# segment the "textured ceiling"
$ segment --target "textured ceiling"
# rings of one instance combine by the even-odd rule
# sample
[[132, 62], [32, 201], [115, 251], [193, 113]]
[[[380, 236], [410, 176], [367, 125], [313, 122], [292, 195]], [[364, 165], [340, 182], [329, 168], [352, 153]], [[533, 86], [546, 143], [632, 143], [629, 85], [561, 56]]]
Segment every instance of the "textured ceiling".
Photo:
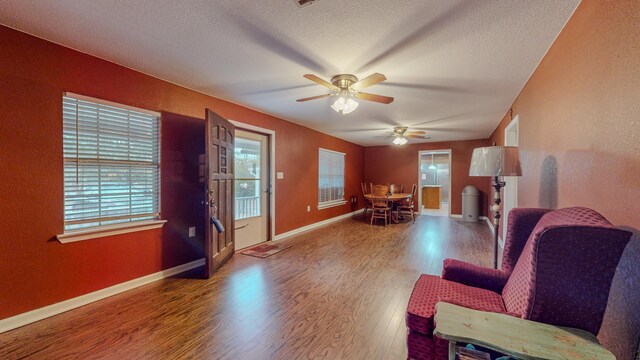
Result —
[[[363, 145], [389, 144], [392, 138], [388, 136], [395, 124], [409, 126], [411, 130], [426, 130], [432, 141], [487, 138], [502, 117], [578, 4], [580, 0], [476, 0], [460, 1], [424, 0], [375, 0], [363, 1], [319, 0], [302, 8], [293, 0], [176, 1], [172, 0], [66, 0], [46, 1], [0, 0], [0, 23], [193, 89], [243, 105]], [[395, 97], [395, 102], [389, 105], [360, 101], [360, 108], [344, 117], [330, 109], [331, 98], [297, 104], [296, 99], [326, 93], [326, 89], [303, 78], [304, 73], [313, 73], [326, 79], [338, 73], [351, 73], [361, 78], [375, 72], [384, 73], [389, 80], [364, 91]]]

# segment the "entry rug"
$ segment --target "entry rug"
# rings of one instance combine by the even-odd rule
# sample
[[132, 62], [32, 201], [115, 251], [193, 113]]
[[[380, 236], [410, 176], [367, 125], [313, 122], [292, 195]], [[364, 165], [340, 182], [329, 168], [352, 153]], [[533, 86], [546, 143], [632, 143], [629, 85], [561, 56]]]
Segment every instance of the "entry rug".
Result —
[[248, 249], [241, 252], [242, 254], [256, 257], [261, 258], [266, 258], [291, 247], [292, 245], [285, 244], [265, 243], [266, 244], [261, 244]]

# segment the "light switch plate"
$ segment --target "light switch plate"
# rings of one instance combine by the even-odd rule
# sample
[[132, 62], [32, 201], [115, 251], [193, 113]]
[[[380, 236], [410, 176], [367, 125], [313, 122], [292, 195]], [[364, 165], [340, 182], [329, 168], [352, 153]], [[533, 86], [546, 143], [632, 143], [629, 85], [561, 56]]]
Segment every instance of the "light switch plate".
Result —
[[277, 179], [284, 179], [284, 173], [282, 172], [277, 172]]
[[188, 232], [188, 236], [191, 237], [195, 237], [196, 230], [195, 227], [189, 227]]

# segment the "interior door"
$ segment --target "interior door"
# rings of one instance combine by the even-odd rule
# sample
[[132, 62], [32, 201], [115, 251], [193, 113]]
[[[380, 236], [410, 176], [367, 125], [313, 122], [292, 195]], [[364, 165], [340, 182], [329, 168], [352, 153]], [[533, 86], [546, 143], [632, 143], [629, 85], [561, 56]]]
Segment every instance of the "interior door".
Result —
[[267, 135], [241, 130], [236, 130], [235, 161], [235, 243], [237, 249], [245, 248], [269, 240], [269, 162], [268, 145], [269, 139]]
[[233, 217], [234, 211], [234, 157], [235, 127], [227, 120], [207, 108], [206, 113], [206, 188], [207, 194], [205, 248], [206, 255], [205, 264], [205, 276], [209, 277], [233, 255], [235, 250]]

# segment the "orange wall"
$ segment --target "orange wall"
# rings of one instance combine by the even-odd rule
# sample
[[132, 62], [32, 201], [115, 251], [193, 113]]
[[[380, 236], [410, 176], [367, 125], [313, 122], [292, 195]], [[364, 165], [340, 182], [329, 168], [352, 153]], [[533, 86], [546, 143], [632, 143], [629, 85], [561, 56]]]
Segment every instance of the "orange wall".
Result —
[[[583, 0], [570, 20], [512, 105], [514, 116], [519, 115], [519, 144], [521, 153], [523, 174], [519, 181], [518, 202], [519, 207], [542, 207], [559, 208], [571, 206], [586, 206], [598, 211], [614, 224], [640, 228], [638, 209], [640, 201], [640, 2], [635, 0], [600, 1], [596, 0]], [[637, 238], [625, 251], [611, 292], [603, 325], [598, 335], [599, 341], [620, 359], [633, 359], [638, 348], [640, 316], [637, 310], [638, 288], [637, 283], [639, 246]], [[503, 144], [504, 130], [511, 118], [508, 111], [491, 137], [492, 141]]]
[[419, 144], [410, 144], [400, 147], [391, 145], [370, 147], [365, 148], [365, 181], [376, 183], [391, 183], [402, 184], [406, 188], [410, 189], [413, 184], [418, 182], [418, 152], [424, 150], [434, 150], [451, 149], [452, 154], [451, 179], [451, 201], [450, 208], [452, 214], [461, 214], [462, 190], [466, 185], [475, 185], [482, 193], [481, 215], [487, 215], [487, 194], [489, 190], [489, 178], [468, 176], [472, 152], [474, 148], [490, 145], [488, 140], [470, 140], [468, 141], [439, 142]]
[[[513, 115], [519, 115], [519, 143], [522, 161], [523, 175], [519, 180], [518, 203], [519, 207], [544, 207], [559, 208], [571, 206], [585, 206], [597, 210], [613, 223], [640, 227], [638, 208], [640, 201], [640, 3], [636, 0], [607, 1], [585, 0], [580, 5], [513, 104]], [[511, 119], [508, 111], [491, 137], [498, 144], [504, 144], [504, 129]]]
[[[346, 196], [359, 194], [359, 182], [363, 179], [364, 148], [359, 146], [259, 112], [196, 92], [85, 54], [0, 26], [0, 157], [2, 163], [0, 177], [0, 319], [87, 293], [202, 257], [201, 243], [184, 237], [185, 226], [203, 221], [198, 211], [184, 210], [185, 202], [178, 201], [199, 185], [194, 180], [193, 163], [197, 161], [198, 143], [204, 136], [204, 127], [198, 123], [207, 107], [228, 118], [276, 131], [276, 171], [285, 172], [285, 179], [276, 181], [277, 234], [355, 210], [351, 204], [319, 211], [315, 207], [317, 200], [318, 147], [346, 152]], [[163, 118], [162, 211], [168, 223], [163, 230], [154, 230], [60, 245], [53, 237], [63, 232], [63, 194], [61, 96], [64, 90], [146, 109], [174, 113], [190, 119], [176, 115]], [[190, 138], [191, 145], [180, 142], [182, 135]], [[166, 184], [186, 186], [179, 190]], [[311, 205], [311, 213], [306, 212], [307, 205]], [[198, 200], [188, 198], [191, 204]]]

